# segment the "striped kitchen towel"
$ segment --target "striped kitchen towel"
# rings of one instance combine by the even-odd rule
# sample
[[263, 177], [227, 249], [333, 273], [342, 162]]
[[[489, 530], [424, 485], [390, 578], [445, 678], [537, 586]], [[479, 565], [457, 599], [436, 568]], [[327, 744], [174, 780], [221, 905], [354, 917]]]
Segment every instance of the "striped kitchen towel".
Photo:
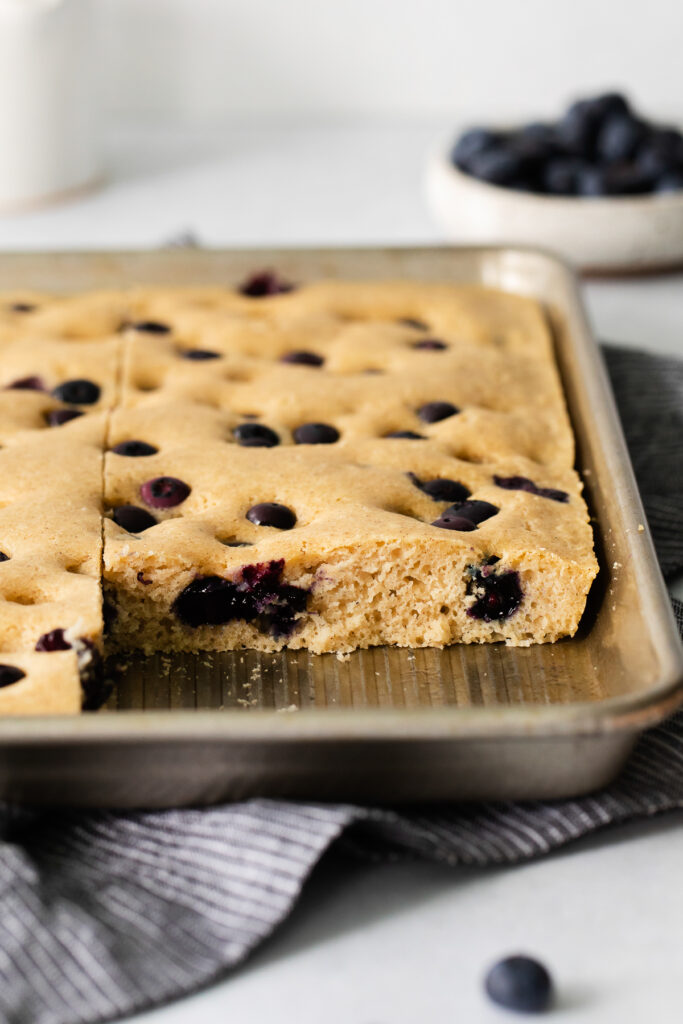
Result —
[[[358, 851], [376, 857], [403, 853], [457, 865], [499, 865], [536, 857], [611, 824], [683, 807], [683, 713], [643, 737], [620, 779], [597, 795], [549, 803], [456, 805], [405, 810], [258, 800], [215, 808], [151, 813], [35, 812], [11, 807], [0, 810], [0, 1016], [8, 1024], [76, 1024], [115, 1019], [192, 991], [241, 962], [288, 915], [314, 865], [341, 836]], [[607, 360], [662, 567], [668, 576], [683, 571], [683, 363], [616, 348], [607, 348]], [[683, 603], [676, 602], [676, 613], [683, 632]]]

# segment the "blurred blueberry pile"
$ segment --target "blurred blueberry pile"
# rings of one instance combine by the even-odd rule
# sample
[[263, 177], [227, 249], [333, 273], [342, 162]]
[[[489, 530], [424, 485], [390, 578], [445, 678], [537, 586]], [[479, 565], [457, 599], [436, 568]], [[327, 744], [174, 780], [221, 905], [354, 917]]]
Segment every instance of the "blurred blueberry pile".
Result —
[[508, 132], [477, 128], [466, 131], [457, 141], [451, 153], [452, 163], [462, 171], [485, 182], [518, 190], [544, 194], [588, 197], [670, 192], [683, 189], [683, 134], [676, 128], [650, 123], [638, 116], [624, 96], [618, 93], [611, 93], [574, 102], [559, 121], [551, 124], [535, 122]]

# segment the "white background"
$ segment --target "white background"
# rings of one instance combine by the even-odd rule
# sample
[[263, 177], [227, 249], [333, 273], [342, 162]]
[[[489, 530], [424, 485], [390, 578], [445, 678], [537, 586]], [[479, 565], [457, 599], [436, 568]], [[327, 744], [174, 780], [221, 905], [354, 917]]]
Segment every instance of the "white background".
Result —
[[249, 114], [272, 115], [450, 115], [459, 120], [482, 117], [513, 117], [524, 113], [553, 114], [566, 98], [581, 90], [626, 83], [645, 108], [659, 115], [683, 117], [683, 89], [681, 85], [681, 45], [683, 38], [683, 5], [677, 0], [402, 0], [96, 0], [103, 16], [105, 89], [107, 108], [126, 115], [148, 114], [199, 119]]
[[[103, 15], [106, 179], [104, 188], [66, 205], [0, 220], [0, 247], [12, 249], [152, 246], [188, 228], [212, 245], [439, 241], [441, 236], [425, 210], [419, 187], [425, 155], [435, 140], [467, 120], [552, 113], [567, 95], [601, 85], [627, 84], [649, 110], [683, 119], [680, 42], [683, 37], [683, 4], [614, 2], [384, 0], [270, 0], [96, 0]], [[475, 872], [418, 864], [385, 866], [329, 865], [319, 871], [289, 923], [242, 970], [199, 995], [140, 1017], [139, 1024], [394, 1024], [493, 1023], [511, 1018], [485, 1004], [480, 978], [490, 961], [513, 950], [529, 950], [547, 961], [558, 981], [561, 1005], [552, 1018], [563, 1024], [679, 1024], [680, 1015], [683, 828], [678, 816], [616, 830], [536, 863], [505, 870]], [[683, 276], [670, 275], [639, 280], [592, 282], [584, 293], [598, 336], [654, 351], [682, 352]]]

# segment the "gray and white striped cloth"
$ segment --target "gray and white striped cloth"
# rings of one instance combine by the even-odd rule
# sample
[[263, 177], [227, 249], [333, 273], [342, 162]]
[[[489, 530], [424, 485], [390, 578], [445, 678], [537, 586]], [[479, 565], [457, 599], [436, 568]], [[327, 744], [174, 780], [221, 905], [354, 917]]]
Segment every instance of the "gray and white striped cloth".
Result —
[[[263, 799], [209, 809], [151, 813], [35, 812], [14, 808], [0, 809], [0, 1013], [7, 1024], [77, 1024], [114, 1019], [190, 992], [241, 962], [289, 913], [314, 865], [336, 840], [374, 857], [403, 853], [452, 864], [500, 865], [538, 856], [610, 824], [683, 807], [683, 713], [644, 737], [619, 780], [598, 795], [552, 803], [465, 805], [406, 810], [282, 802]], [[610, 347], [606, 355], [662, 566], [668, 576], [683, 571], [683, 363]], [[677, 614], [683, 632], [683, 604], [678, 601]]]

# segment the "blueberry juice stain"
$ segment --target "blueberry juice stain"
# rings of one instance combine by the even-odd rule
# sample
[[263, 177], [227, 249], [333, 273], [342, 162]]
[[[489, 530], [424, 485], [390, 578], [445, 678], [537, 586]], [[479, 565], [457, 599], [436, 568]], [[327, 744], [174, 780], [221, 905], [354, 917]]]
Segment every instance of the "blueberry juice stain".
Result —
[[298, 618], [306, 609], [309, 590], [282, 582], [284, 559], [243, 566], [238, 577], [232, 581], [219, 576], [199, 576], [181, 591], [172, 605], [172, 611], [185, 625], [195, 628], [206, 625], [222, 625], [238, 620], [253, 623], [261, 632], [276, 638], [287, 637], [293, 632]]

